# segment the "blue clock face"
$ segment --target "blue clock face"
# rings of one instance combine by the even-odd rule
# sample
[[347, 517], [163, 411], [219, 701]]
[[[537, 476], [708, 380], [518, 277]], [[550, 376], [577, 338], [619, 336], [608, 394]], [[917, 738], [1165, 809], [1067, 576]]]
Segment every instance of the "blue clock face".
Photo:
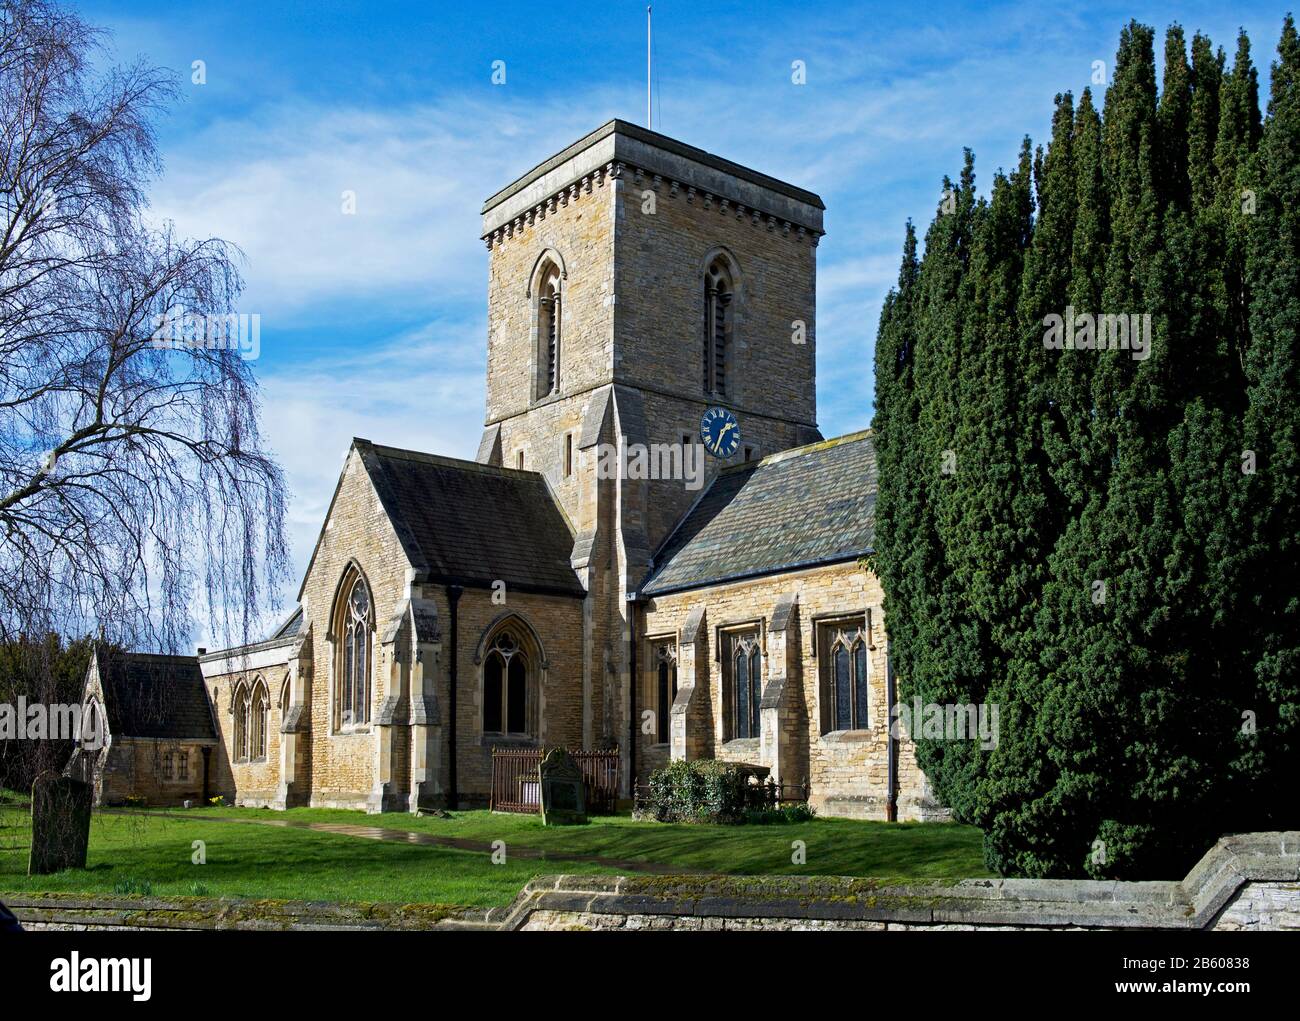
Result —
[[701, 420], [700, 434], [704, 446], [714, 457], [729, 458], [737, 451], [740, 441], [740, 430], [738, 422], [734, 414], [725, 408], [713, 407], [705, 412]]

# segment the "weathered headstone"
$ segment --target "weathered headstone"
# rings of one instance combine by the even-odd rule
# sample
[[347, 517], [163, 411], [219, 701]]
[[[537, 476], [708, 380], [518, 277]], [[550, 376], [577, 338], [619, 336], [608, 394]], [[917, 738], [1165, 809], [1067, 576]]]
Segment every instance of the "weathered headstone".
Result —
[[581, 824], [586, 822], [584, 778], [580, 767], [566, 749], [558, 748], [549, 751], [539, 766], [539, 780], [543, 825]]
[[87, 858], [93, 791], [91, 785], [75, 779], [42, 772], [34, 781], [32, 791], [32, 830], [29, 863], [29, 875], [44, 875], [72, 868], [85, 868]]

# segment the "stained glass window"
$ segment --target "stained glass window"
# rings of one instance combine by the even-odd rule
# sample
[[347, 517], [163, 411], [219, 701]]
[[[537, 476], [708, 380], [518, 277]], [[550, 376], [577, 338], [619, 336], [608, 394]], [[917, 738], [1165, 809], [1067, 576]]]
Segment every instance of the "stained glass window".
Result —
[[728, 661], [729, 668], [730, 736], [736, 738], [748, 738], [759, 737], [761, 732], [761, 706], [762, 674], [761, 653], [757, 633], [730, 636], [731, 651]]
[[345, 726], [369, 723], [370, 623], [370, 598], [364, 580], [358, 576], [353, 582], [348, 598], [343, 628], [342, 681], [340, 695], [340, 723]]
[[868, 650], [869, 641], [861, 623], [856, 622], [847, 629], [843, 624], [826, 626], [821, 640], [826, 643], [822, 669], [823, 682], [822, 695], [824, 732], [868, 729], [870, 722], [870, 696]]

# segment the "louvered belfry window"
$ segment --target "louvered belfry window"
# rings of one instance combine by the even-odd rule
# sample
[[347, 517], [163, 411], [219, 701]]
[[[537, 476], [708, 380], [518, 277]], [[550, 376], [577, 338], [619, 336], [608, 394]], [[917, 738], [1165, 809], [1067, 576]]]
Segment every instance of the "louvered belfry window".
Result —
[[732, 330], [734, 287], [724, 259], [720, 258], [712, 263], [704, 276], [705, 302], [703, 384], [705, 393], [710, 395], [727, 396], [727, 362]]
[[559, 270], [553, 265], [543, 270], [538, 295], [538, 336], [540, 369], [538, 382], [539, 398], [558, 391], [560, 378], [561, 336], [563, 321]]

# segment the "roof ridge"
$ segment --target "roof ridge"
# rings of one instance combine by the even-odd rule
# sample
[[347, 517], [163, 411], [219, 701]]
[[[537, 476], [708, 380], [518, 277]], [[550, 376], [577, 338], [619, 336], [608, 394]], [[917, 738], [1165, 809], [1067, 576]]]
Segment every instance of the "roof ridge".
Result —
[[486, 464], [474, 460], [374, 443], [361, 438], [353, 438], [353, 444], [359, 447], [365, 446], [378, 455], [396, 459], [436, 465], [462, 470], [468, 470], [510, 478], [525, 479], [532, 481], [542, 480], [542, 474], [535, 471]]
[[160, 653], [126, 650], [106, 651], [108, 656], [120, 656], [124, 658], [179, 661], [198, 664], [198, 658], [196, 654], [170, 653]]
[[869, 426], [868, 428], [828, 439], [819, 440], [801, 446], [785, 449], [766, 456], [756, 461], [750, 461], [724, 467], [722, 473], [734, 472], [749, 468], [778, 463], [782, 461], [864, 439], [871, 435], [873, 431]]

